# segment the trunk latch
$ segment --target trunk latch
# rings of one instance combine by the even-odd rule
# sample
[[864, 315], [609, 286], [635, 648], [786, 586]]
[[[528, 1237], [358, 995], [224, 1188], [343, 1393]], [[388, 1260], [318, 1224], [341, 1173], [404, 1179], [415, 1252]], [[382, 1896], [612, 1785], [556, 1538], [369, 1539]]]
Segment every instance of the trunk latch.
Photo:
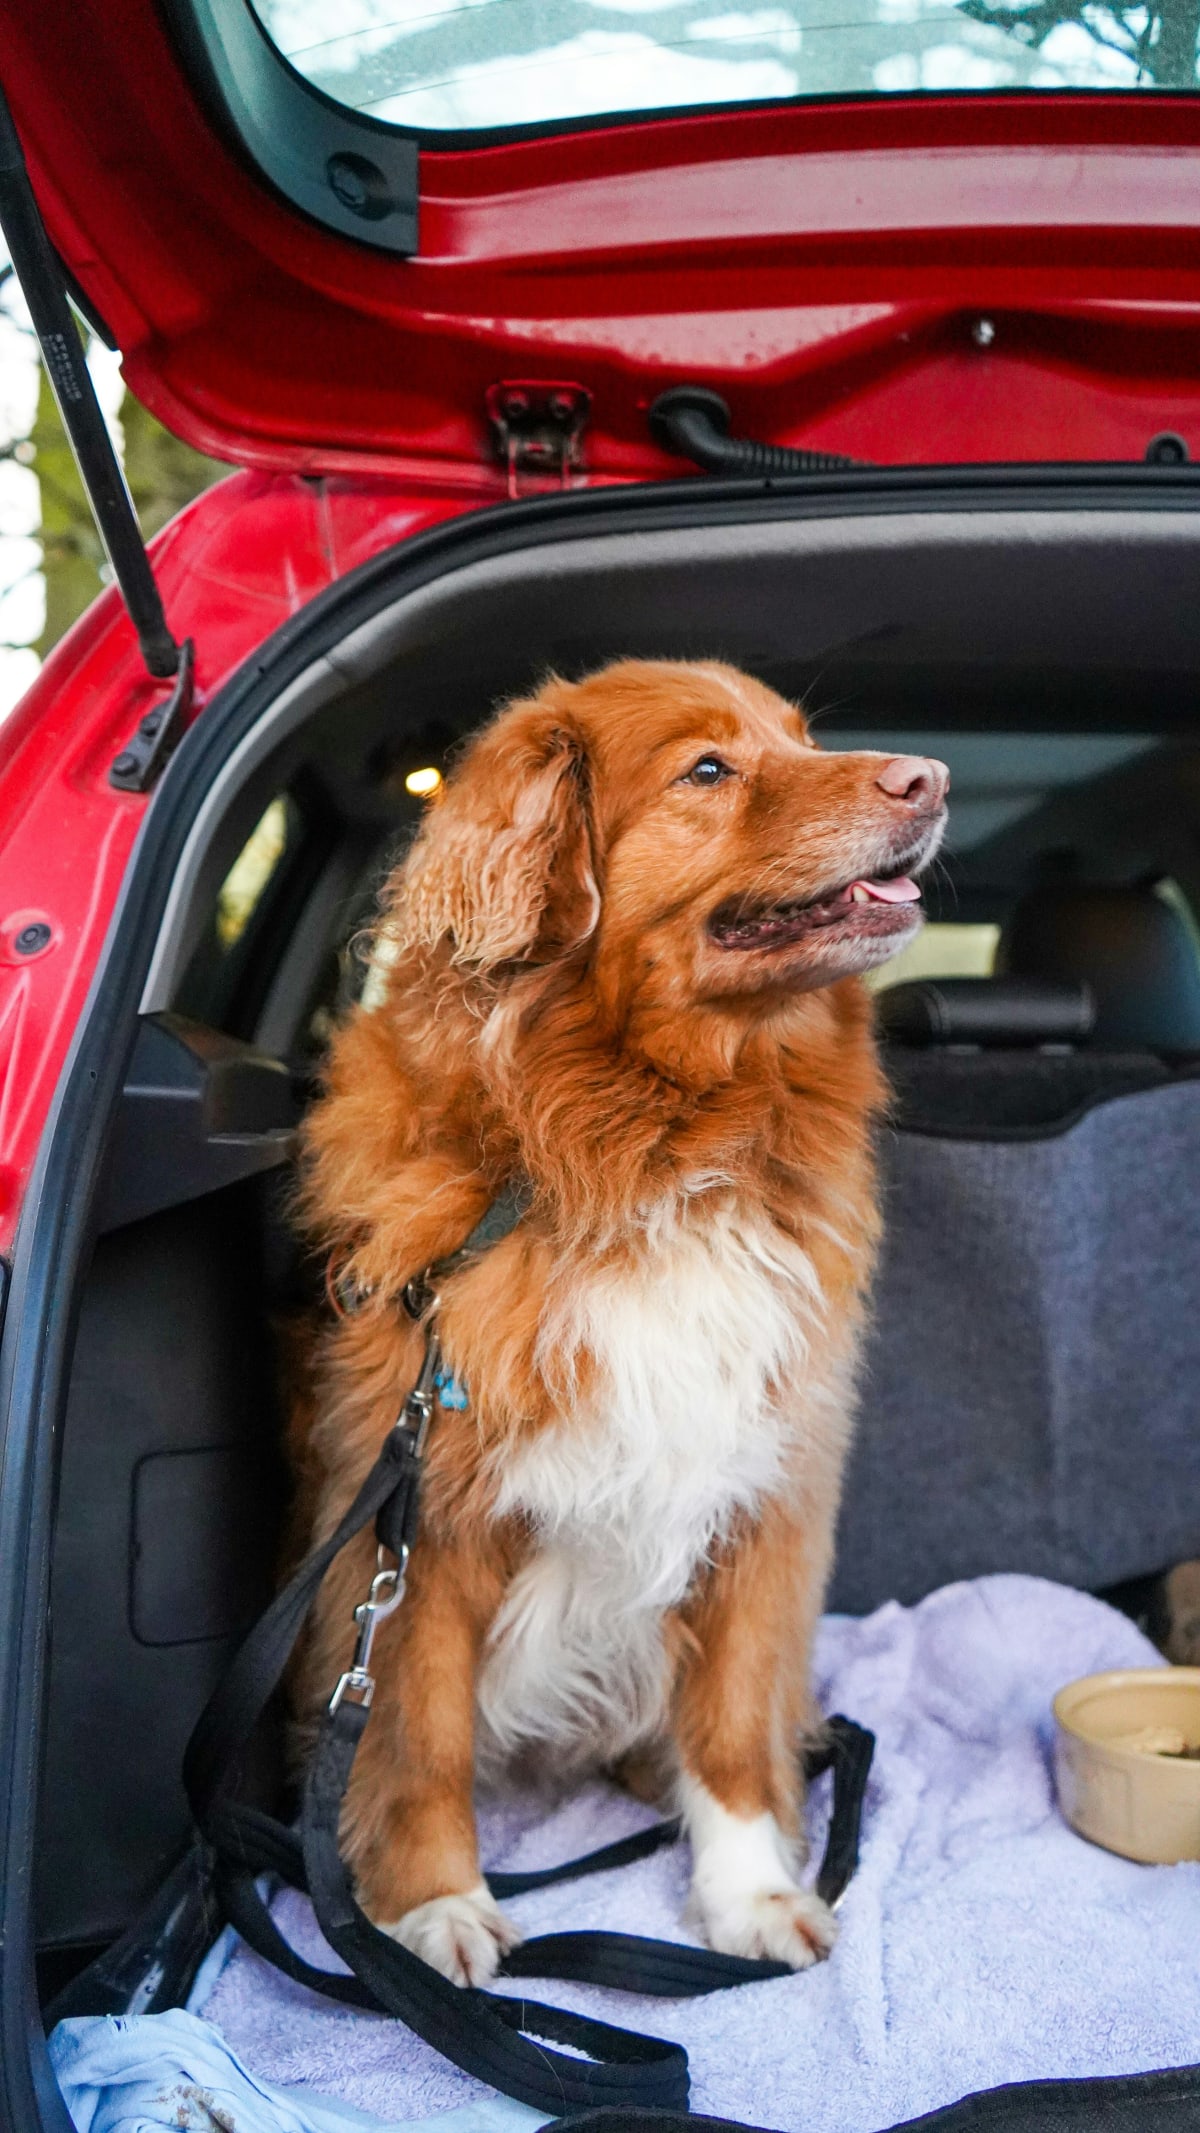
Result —
[[519, 496], [521, 474], [554, 478], [563, 490], [577, 485], [575, 478], [582, 465], [582, 440], [591, 408], [591, 393], [578, 383], [502, 381], [487, 389], [486, 407], [500, 461], [507, 469], [509, 497]]

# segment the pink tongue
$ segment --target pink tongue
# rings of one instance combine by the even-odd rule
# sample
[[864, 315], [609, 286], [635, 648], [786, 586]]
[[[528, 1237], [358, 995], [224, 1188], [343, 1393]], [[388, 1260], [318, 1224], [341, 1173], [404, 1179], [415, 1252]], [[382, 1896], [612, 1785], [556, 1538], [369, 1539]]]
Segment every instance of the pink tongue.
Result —
[[899, 877], [888, 881], [859, 880], [851, 885], [851, 892], [855, 888], [863, 888], [871, 898], [887, 903], [905, 903], [920, 900], [920, 891], [916, 883], [907, 877]]

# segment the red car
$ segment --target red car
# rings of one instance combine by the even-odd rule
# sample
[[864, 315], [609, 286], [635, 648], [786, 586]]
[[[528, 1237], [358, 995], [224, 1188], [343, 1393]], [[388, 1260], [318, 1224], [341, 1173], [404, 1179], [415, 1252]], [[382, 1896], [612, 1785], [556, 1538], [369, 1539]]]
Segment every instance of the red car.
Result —
[[[1200, 1549], [1200, 1466], [1194, 1439], [1200, 1215], [1183, 1181], [1200, 1145], [1200, 604], [1200, 127], [1194, 10], [969, 0], [938, 15], [880, 1], [876, 23], [583, 7], [542, 19], [489, 5], [404, 20], [215, 0], [7, 0], [1, 44], [0, 210], [119, 577], [57, 648], [0, 734], [0, 1249], [7, 1290], [0, 1379], [0, 2121], [17, 2133], [64, 2127], [36, 2012], [171, 2006], [185, 1991], [214, 1924], [205, 1891], [179, 1879], [190, 1827], [178, 1770], [185, 1740], [237, 1637], [270, 1595], [282, 1500], [271, 1322], [306, 1293], [282, 1211], [292, 1131], [333, 1020], [365, 981], [353, 948], [383, 868], [461, 736], [550, 665], [570, 675], [619, 654], [727, 657], [813, 705], [830, 745], [869, 740], [949, 760], [956, 800], [945, 882], [932, 896], [925, 975], [885, 996], [882, 1020], [897, 1098], [889, 1243], [834, 1602], [856, 1614], [963, 1577], [1015, 1570], [1126, 1596]], [[64, 291], [121, 352], [129, 385], [174, 432], [236, 467], [142, 553], [64, 326]], [[1034, 1167], [994, 1232], [922, 1230], [936, 1150], [1017, 1150]], [[1096, 1118], [1113, 1121], [1080, 1201], [1056, 1170]], [[1096, 1243], [1091, 1288], [1063, 1277], [1081, 1225]], [[1130, 2096], [1149, 2124], [1174, 2107], [1148, 2074]]]

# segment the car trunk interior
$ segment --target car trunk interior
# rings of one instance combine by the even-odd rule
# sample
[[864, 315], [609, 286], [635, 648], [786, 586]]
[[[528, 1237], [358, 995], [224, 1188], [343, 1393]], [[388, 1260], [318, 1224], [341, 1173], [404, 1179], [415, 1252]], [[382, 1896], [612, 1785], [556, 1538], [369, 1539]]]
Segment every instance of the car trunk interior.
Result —
[[[322, 649], [233, 748], [195, 810], [149, 967], [139, 1036], [111, 1136], [70, 1375], [53, 1548], [50, 1676], [36, 1869], [44, 1997], [74, 2011], [117, 2004], [82, 1968], [128, 1928], [186, 1849], [189, 1823], [178, 1769], [187, 1735], [237, 1638], [272, 1592], [288, 1490], [282, 1446], [289, 1324], [319, 1303], [320, 1277], [289, 1238], [290, 1129], [314, 1086], [332, 1023], [372, 979], [369, 928], [379, 882], [421, 814], [406, 779], [447, 764], [462, 739], [504, 698], [621, 655], [725, 658], [806, 704], [821, 742], [941, 755], [952, 769], [951, 833], [926, 897], [930, 923], [914, 958], [884, 979], [993, 978], [997, 1022], [987, 1037], [925, 1034], [883, 1011], [896, 1108], [881, 1145], [888, 1229], [832, 1603], [856, 1614], [966, 1575], [1016, 1569], [1103, 1591], [1200, 1553], [1200, 1471], [1186, 1450], [1200, 1337], [1192, 1300], [1200, 1267], [1200, 1213], [1164, 1188], [1199, 1152], [1200, 967], [1191, 912], [1200, 909], [1200, 680], [1195, 599], [1200, 523], [1183, 509], [967, 499], [935, 509], [744, 506], [717, 522], [590, 532], [465, 563], [394, 599]], [[1118, 889], [1168, 934], [1169, 1028], [1152, 1001], [1115, 1031], [1007, 1027], [1004, 983], [1025, 973], [1061, 987], [1097, 982], [1092, 964], [1038, 963], [1039, 911], [1071, 899]]]

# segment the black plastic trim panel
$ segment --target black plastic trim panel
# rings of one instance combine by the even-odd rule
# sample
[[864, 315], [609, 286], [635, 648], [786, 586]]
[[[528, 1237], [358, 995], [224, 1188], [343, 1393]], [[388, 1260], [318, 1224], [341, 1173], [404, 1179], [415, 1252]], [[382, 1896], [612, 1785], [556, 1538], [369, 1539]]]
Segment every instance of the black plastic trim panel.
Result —
[[[45, 1675], [54, 1496], [76, 1316], [115, 1114], [136, 1035], [140, 997], [170, 886], [196, 812], [228, 755], [286, 689], [329, 647], [390, 603], [469, 563], [601, 534], [676, 530], [769, 518], [816, 519], [912, 512], [1131, 509], [1196, 511], [1200, 477], [1192, 468], [915, 469], [714, 483], [704, 480], [531, 499], [472, 514], [372, 558], [301, 610], [252, 655], [189, 729], [150, 804], [122, 889], [120, 904], [58, 1092], [22, 1212], [0, 1366], [0, 2122], [3, 2133], [72, 2133], [50, 2066], [36, 2004], [31, 1877]], [[1144, 2076], [1144, 2117], [1160, 2133], [1181, 2124], [1177, 2102], [1187, 2076]]]
[[98, 1231], [110, 1230], [184, 1203], [287, 1161], [299, 1112], [288, 1067], [246, 1044], [175, 1014], [163, 1013], [141, 1021], [115, 1127], [96, 1223]]
[[161, 0], [190, 70], [222, 127], [276, 191], [308, 217], [341, 235], [403, 258], [418, 250], [418, 144], [413, 134], [342, 105], [311, 85], [291, 66], [269, 38], [247, 0]]
[[60, 2020], [95, 2014], [155, 2014], [179, 2005], [190, 1990], [201, 1961], [221, 1925], [213, 1900], [211, 1870], [203, 1849], [196, 1846], [180, 1859], [152, 1902], [124, 1935], [59, 1992], [47, 2009], [45, 2018], [48, 2031]]

